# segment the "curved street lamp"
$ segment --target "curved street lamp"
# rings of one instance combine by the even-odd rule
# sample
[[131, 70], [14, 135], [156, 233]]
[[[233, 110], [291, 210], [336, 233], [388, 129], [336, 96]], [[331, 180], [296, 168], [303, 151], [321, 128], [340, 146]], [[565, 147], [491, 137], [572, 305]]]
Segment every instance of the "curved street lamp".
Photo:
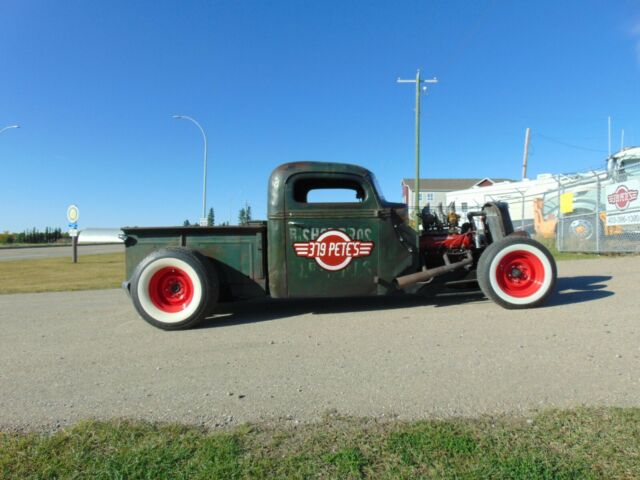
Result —
[[16, 129], [21, 127], [17, 124], [13, 124], [15, 125], [10, 125], [0, 129], [0, 134], [7, 130], [12, 129]]
[[175, 114], [177, 115], [172, 115], [172, 118], [189, 120], [197, 126], [201, 132], [204, 140], [204, 168], [203, 191], [202, 212], [202, 216], [200, 220], [200, 225], [205, 227], [207, 223], [206, 210], [206, 198], [207, 176], [207, 139], [206, 134], [204, 130], [200, 124], [193, 118], [189, 116], [185, 115], [179, 115]]

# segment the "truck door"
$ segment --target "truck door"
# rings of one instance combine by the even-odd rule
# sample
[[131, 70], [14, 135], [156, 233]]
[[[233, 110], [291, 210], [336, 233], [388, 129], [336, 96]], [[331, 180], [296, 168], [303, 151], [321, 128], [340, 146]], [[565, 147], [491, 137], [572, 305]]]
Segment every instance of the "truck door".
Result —
[[371, 185], [367, 179], [355, 174], [318, 173], [302, 173], [289, 177], [285, 190], [285, 251], [288, 293], [288, 297], [320, 297], [370, 295], [377, 293], [374, 280], [378, 273], [378, 244], [379, 234], [378, 201]]

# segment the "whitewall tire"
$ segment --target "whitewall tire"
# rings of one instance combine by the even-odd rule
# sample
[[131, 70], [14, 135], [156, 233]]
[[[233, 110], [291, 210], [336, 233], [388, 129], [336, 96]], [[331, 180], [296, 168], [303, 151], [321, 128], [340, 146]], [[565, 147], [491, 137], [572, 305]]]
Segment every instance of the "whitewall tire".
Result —
[[210, 261], [196, 252], [183, 248], [164, 248], [150, 254], [135, 269], [131, 285], [131, 294], [135, 308], [142, 317], [154, 326], [167, 330], [189, 328], [194, 326], [207, 316], [218, 299], [219, 291], [218, 277]]
[[519, 237], [507, 237], [488, 246], [479, 259], [477, 272], [479, 285], [486, 296], [505, 308], [514, 309], [535, 307], [543, 303], [554, 290], [557, 274], [556, 264], [550, 252], [541, 244], [531, 239]]

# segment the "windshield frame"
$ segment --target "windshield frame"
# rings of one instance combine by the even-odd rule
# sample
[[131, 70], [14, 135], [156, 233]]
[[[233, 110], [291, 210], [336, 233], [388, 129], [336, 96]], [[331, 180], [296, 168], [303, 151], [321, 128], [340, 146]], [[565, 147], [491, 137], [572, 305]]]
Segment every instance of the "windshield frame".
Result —
[[377, 177], [371, 172], [369, 172], [368, 177], [368, 179], [375, 192], [375, 193], [379, 200], [383, 203], [388, 203], [382, 191], [382, 189], [379, 182], [378, 181]]

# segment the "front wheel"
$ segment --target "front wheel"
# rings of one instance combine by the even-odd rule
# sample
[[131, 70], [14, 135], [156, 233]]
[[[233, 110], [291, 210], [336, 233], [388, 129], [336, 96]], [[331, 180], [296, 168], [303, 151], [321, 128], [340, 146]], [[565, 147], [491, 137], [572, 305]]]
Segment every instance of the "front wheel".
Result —
[[480, 288], [486, 296], [503, 307], [509, 309], [517, 309], [535, 307], [543, 303], [553, 291], [556, 282], [557, 272], [555, 261], [549, 251], [542, 245], [534, 240], [518, 237], [506, 237], [488, 246], [479, 259], [477, 272]]

